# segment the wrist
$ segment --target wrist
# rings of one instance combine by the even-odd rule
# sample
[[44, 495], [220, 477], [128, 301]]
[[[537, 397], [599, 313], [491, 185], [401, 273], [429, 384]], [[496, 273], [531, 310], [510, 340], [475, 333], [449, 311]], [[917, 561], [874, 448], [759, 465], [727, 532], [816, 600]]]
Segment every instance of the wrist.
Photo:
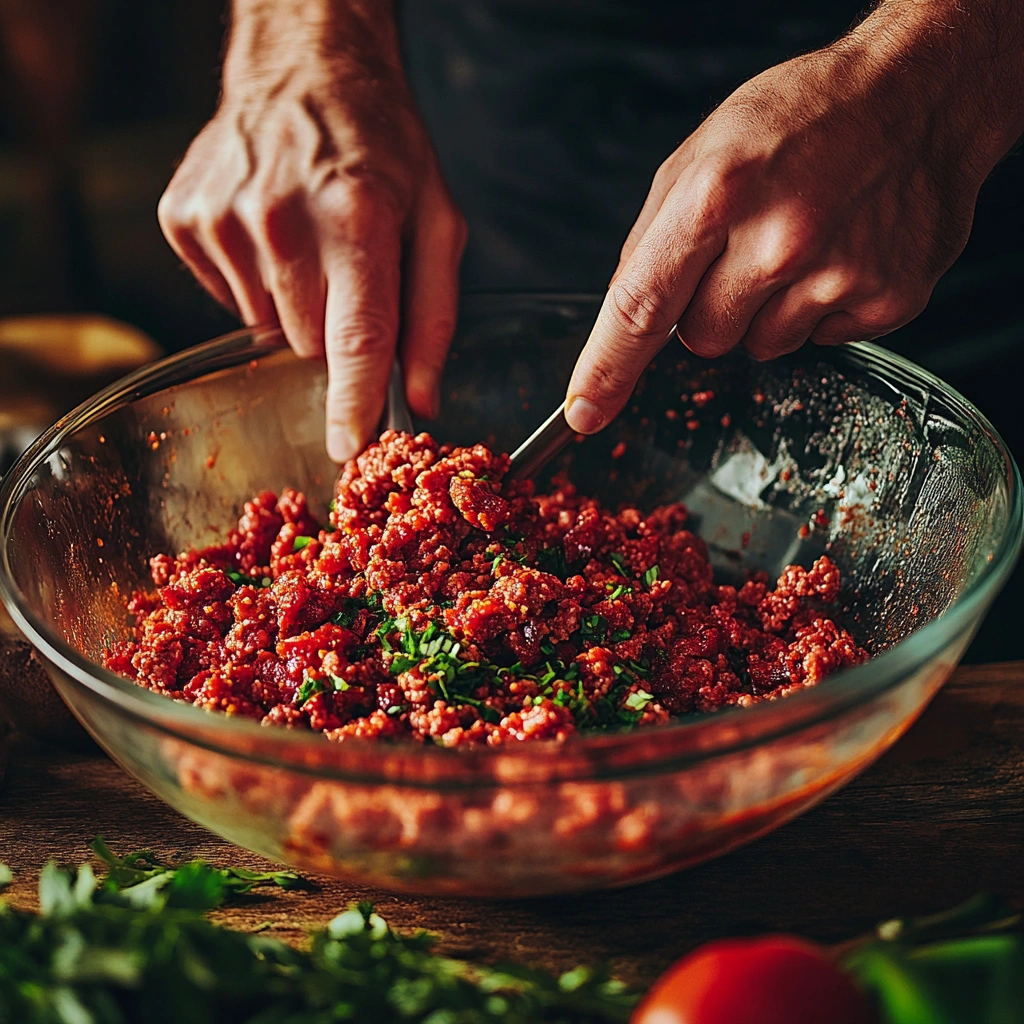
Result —
[[305, 70], [327, 67], [334, 80], [403, 77], [400, 51], [392, 0], [358, 0], [352, 3], [333, 0], [232, 0], [231, 22], [223, 71], [225, 92], [234, 83]]
[[978, 186], [1024, 133], [1024, 5], [1017, 0], [983, 0], [967, 10], [956, 0], [888, 0], [833, 48], [857, 65], [866, 89], [878, 99], [878, 115], [897, 140], [921, 131], [940, 154], [958, 159], [965, 177]]

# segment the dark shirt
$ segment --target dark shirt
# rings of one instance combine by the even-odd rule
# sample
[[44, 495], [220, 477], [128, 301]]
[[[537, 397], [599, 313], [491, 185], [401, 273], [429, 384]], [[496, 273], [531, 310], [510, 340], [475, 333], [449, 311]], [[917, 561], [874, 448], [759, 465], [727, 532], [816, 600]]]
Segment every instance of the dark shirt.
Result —
[[816, 49], [845, 31], [858, 14], [856, 3], [815, 0], [723, 0], [691, 3], [639, 0], [410, 0], [400, 14], [408, 72], [452, 191], [469, 223], [471, 236], [464, 264], [464, 283], [470, 287], [602, 289], [615, 266], [621, 244], [640, 209], [656, 169], [715, 106], [743, 81], [799, 52]]
[[[463, 284], [469, 288], [603, 291], [658, 166], [720, 101], [745, 80], [790, 57], [829, 44], [862, 15], [856, 0], [408, 0], [400, 14], [409, 75], [452, 191], [469, 224], [470, 238], [463, 266]], [[939, 283], [925, 314], [884, 341], [949, 381], [983, 408], [1019, 457], [1024, 456], [1024, 420], [1019, 413], [1024, 364], [1024, 310], [1020, 299], [1024, 268], [1024, 187], [1019, 153], [1004, 160], [982, 190], [970, 243], [957, 264]], [[1021, 657], [1019, 626], [1024, 563], [1000, 600], [971, 651], [973, 660]]]

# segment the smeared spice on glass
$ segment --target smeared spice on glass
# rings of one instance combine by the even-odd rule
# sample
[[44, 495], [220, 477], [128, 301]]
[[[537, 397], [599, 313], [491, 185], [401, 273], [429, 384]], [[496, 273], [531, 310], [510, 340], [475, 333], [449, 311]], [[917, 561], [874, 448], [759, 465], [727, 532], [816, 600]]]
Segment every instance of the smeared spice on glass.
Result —
[[430, 436], [388, 432], [342, 470], [326, 527], [314, 521], [300, 492], [254, 496], [223, 545], [150, 559], [156, 593], [138, 592], [128, 604], [136, 620], [134, 639], [115, 644], [104, 654], [106, 667], [152, 690], [209, 709], [283, 726], [323, 731], [332, 741], [350, 737], [428, 740], [447, 746], [565, 738], [574, 733], [646, 726], [691, 713], [776, 699], [868, 657], [828, 615], [841, 587], [838, 569], [824, 556], [809, 569], [788, 566], [773, 590], [763, 574], [739, 588], [715, 585], [704, 542], [687, 528], [687, 510], [681, 504], [612, 513], [566, 484], [551, 494], [534, 495], [531, 483], [504, 481], [509, 459], [481, 445], [461, 449], [438, 445]]

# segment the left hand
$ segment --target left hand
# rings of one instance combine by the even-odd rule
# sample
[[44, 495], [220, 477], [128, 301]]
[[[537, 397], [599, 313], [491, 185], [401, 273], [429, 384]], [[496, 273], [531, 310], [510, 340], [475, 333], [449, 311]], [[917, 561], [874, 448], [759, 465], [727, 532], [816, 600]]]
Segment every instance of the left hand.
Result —
[[660, 167], [642, 211], [626, 241], [593, 332], [579, 360], [568, 391], [570, 426], [586, 434], [600, 429], [621, 410], [642, 370], [664, 343], [674, 324], [686, 348], [703, 357], [718, 356], [739, 345], [762, 360], [795, 350], [808, 341], [829, 345], [880, 337], [922, 312], [938, 279], [960, 254], [968, 237], [978, 190], [993, 162], [979, 168], [971, 158], [969, 133], [939, 87], [867, 45], [848, 40], [767, 70], [735, 91]]

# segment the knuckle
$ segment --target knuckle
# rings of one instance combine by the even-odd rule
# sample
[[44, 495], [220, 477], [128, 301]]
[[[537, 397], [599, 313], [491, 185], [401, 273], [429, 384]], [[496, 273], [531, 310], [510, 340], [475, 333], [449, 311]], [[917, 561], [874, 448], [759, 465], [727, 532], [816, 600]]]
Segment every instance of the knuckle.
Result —
[[596, 396], [616, 396], [624, 392], [628, 394], [633, 384], [633, 378], [624, 368], [621, 363], [613, 357], [598, 357], [589, 368], [589, 379], [588, 392]]
[[655, 294], [649, 285], [641, 286], [624, 276], [619, 276], [609, 289], [609, 302], [608, 307], [617, 328], [629, 336], [645, 340], [655, 335], [667, 332], [670, 326], [663, 310], [663, 304]]
[[735, 312], [718, 302], [702, 302], [689, 310], [679, 323], [678, 332], [679, 337], [687, 347], [697, 355], [712, 357], [722, 354], [732, 347], [740, 333]]
[[172, 181], [158, 202], [157, 209], [158, 224], [169, 237], [181, 237], [198, 233], [202, 230], [204, 223], [210, 219], [212, 208], [211, 200], [202, 191], [177, 185]]
[[379, 357], [386, 348], [394, 331], [392, 325], [384, 315], [367, 311], [330, 327], [327, 334], [326, 343], [328, 355], [346, 360], [367, 360]]
[[727, 163], [713, 157], [708, 156], [699, 160], [691, 171], [688, 187], [701, 197], [704, 203], [718, 205], [726, 198], [730, 173]]
[[460, 253], [464, 250], [469, 238], [469, 233], [468, 224], [465, 218], [459, 211], [455, 210], [453, 213], [453, 247]]
[[176, 189], [170, 186], [164, 191], [157, 204], [157, 216], [158, 222], [163, 231], [169, 234], [177, 230], [182, 226], [181, 205]]
[[816, 305], [826, 308], [840, 306], [859, 294], [863, 294], [871, 290], [871, 282], [866, 280], [864, 273], [856, 268], [847, 266], [834, 266], [819, 272], [808, 283], [809, 298]]
[[422, 354], [431, 365], [440, 368], [444, 365], [447, 346], [455, 332], [456, 322], [454, 315], [441, 315], [430, 321], [425, 330], [426, 344]]
[[924, 309], [929, 297], [927, 293], [923, 294], [916, 288], [907, 288], [889, 287], [880, 292], [871, 300], [860, 304], [856, 312], [857, 317], [869, 330], [883, 332], [893, 330], [912, 319]]
[[410, 204], [409, 188], [397, 181], [395, 176], [363, 163], [335, 171], [323, 188], [324, 198], [332, 213], [356, 224], [371, 223], [382, 217], [404, 219]]
[[765, 279], [772, 282], [782, 283], [792, 280], [807, 264], [814, 254], [818, 238], [818, 225], [813, 214], [798, 207], [793, 207], [767, 219], [758, 242], [758, 254]]
[[451, 202], [446, 202], [434, 213], [431, 229], [440, 246], [459, 253], [463, 250], [468, 239], [468, 228], [466, 220], [458, 209]]

